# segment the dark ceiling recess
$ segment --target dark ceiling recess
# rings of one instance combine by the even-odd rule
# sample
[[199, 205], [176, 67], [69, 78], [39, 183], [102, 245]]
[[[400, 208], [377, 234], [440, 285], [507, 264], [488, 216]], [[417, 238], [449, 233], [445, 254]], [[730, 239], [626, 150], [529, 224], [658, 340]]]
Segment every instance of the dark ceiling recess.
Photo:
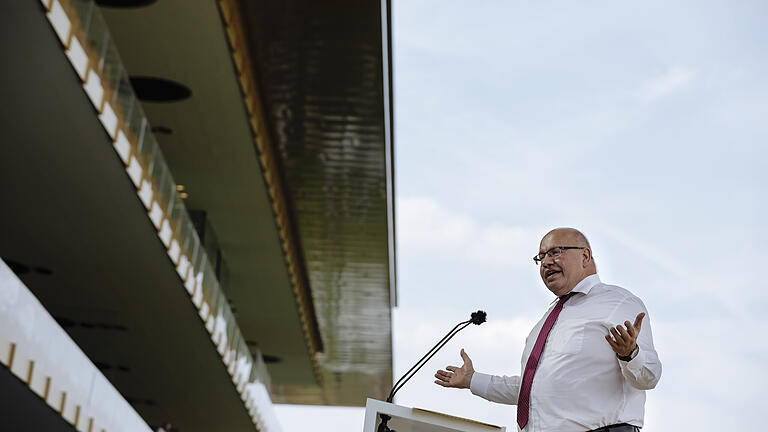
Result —
[[152, 77], [134, 76], [130, 78], [131, 84], [138, 98], [143, 101], [156, 102], [177, 102], [189, 98], [192, 93], [190, 89], [182, 84], [167, 79]]
[[[3, 258], [3, 260], [14, 273], [19, 276], [30, 273], [31, 269], [28, 265], [12, 260]], [[37, 266], [33, 268], [38, 274], [47, 275], [45, 276], [52, 275], [53, 271], [49, 268], [40, 266]]]
[[37, 266], [39, 267], [35, 267], [35, 271], [40, 274], [46, 275], [50, 275], [54, 272], [50, 269], [45, 267]]
[[135, 8], [148, 6], [156, 2], [158, 0], [96, 0], [96, 3], [100, 6], [106, 7], [123, 8]]
[[96, 367], [102, 371], [104, 371], [112, 369], [112, 365], [101, 362], [95, 361], [93, 362]]
[[67, 328], [75, 326], [77, 323], [74, 321], [67, 318], [55, 316], [53, 317], [59, 325], [63, 328]]
[[18, 276], [28, 273], [30, 269], [27, 265], [5, 258], [2, 259], [10, 269]]
[[172, 135], [174, 131], [170, 128], [165, 126], [153, 126], [151, 129], [152, 132], [156, 134], [168, 135]]
[[155, 400], [149, 399], [140, 399], [127, 396], [125, 398], [127, 402], [128, 402], [133, 405], [142, 404], [148, 405], [151, 406], [155, 406], [156, 404]]
[[274, 363], [278, 363], [281, 362], [281, 358], [280, 358], [276, 356], [263, 354], [262, 356], [264, 363], [270, 364]]

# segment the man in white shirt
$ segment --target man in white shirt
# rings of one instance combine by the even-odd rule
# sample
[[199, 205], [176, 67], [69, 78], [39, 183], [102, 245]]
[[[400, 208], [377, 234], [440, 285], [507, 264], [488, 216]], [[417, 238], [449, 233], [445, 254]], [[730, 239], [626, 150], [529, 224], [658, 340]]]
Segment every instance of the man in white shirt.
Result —
[[461, 356], [465, 363], [461, 367], [451, 366], [436, 372], [436, 383], [445, 387], [469, 388], [473, 394], [494, 402], [517, 405], [517, 422], [519, 430], [527, 432], [582, 432], [587, 431], [634, 432], [644, 425], [645, 391], [655, 387], [661, 375], [661, 364], [654, 348], [651, 329], [644, 303], [626, 289], [602, 283], [597, 274], [589, 243], [581, 232], [570, 228], [557, 228], [544, 236], [534, 260], [540, 267], [540, 275], [547, 288], [558, 297], [528, 336], [522, 356], [522, 376], [496, 376], [475, 372], [470, 357], [462, 349]]

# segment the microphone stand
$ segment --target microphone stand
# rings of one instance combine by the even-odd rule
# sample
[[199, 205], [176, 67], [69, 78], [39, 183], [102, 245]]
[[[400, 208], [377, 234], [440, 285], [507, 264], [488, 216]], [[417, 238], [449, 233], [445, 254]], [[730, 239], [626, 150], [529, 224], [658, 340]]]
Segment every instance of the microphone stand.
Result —
[[[385, 402], [391, 403], [396, 392], [400, 390], [429, 360], [459, 332], [471, 324], [479, 325], [486, 321], [486, 312], [480, 310], [472, 313], [470, 320], [460, 322], [452, 329], [413, 366], [396, 382]], [[381, 422], [377, 428], [377, 432], [397, 432], [386, 425], [392, 416], [380, 413]]]

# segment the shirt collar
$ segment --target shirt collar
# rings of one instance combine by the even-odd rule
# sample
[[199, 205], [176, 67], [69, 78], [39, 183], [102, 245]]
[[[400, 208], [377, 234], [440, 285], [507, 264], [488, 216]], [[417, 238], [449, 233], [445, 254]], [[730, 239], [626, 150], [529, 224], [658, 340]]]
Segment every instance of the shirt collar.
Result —
[[[565, 295], [569, 294], [582, 293], [586, 295], [589, 293], [592, 288], [601, 282], [597, 274], [593, 274], [584, 278], [568, 293], [564, 294]], [[561, 296], [555, 298], [550, 304], [554, 304]]]
[[592, 288], [601, 282], [597, 273], [592, 275], [588, 276], [581, 280], [570, 292], [573, 293], [579, 293], [588, 294]]

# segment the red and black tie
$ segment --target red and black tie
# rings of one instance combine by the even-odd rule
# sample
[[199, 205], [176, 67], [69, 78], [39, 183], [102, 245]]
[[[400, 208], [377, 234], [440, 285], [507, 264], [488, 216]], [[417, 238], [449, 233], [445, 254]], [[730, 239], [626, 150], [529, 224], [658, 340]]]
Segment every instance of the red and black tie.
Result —
[[557, 304], [550, 313], [541, 329], [534, 346], [527, 361], [523, 377], [518, 400], [517, 415], [517, 423], [522, 430], [527, 424], [529, 419], [530, 401], [530, 393], [532, 381], [544, 347], [547, 338], [562, 309], [564, 304], [574, 293], [568, 293], [560, 298]]

